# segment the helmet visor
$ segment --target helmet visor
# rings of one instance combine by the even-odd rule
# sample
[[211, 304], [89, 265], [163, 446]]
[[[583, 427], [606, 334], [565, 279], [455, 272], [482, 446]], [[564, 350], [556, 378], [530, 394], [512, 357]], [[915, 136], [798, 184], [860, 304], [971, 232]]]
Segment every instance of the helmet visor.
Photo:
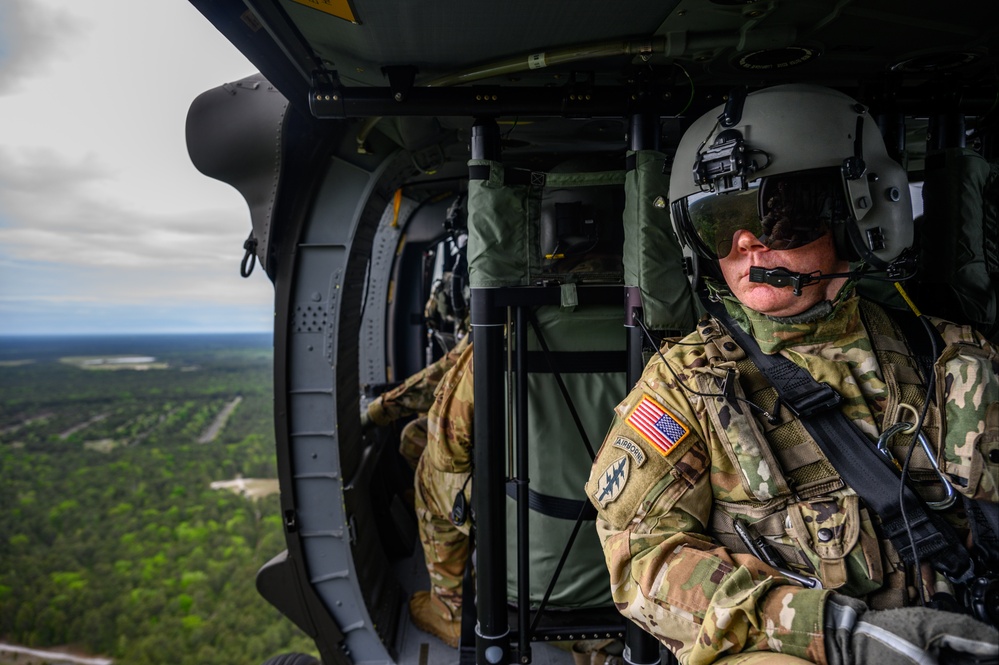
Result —
[[683, 207], [684, 226], [698, 245], [697, 249], [708, 258], [724, 258], [732, 251], [734, 238], [738, 231], [747, 230], [763, 245], [774, 250], [794, 249], [815, 241], [830, 231], [833, 224], [846, 218], [847, 207], [841, 177], [837, 168], [767, 177], [752, 182], [746, 190], [722, 194], [703, 192], [688, 196]]

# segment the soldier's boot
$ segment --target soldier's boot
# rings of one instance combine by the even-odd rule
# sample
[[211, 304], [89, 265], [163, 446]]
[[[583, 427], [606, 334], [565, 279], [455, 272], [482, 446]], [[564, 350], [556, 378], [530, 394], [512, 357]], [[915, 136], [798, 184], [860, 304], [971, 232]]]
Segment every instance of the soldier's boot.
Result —
[[421, 630], [437, 637], [453, 648], [458, 648], [461, 629], [460, 618], [456, 619], [452, 617], [452, 612], [442, 601], [429, 591], [416, 591], [410, 600], [409, 607], [412, 621], [415, 626]]

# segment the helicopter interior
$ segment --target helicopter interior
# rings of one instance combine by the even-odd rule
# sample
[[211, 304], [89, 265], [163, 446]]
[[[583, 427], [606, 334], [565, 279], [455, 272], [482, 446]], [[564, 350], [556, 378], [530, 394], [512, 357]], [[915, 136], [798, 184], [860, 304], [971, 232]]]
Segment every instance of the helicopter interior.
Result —
[[[546, 557], [561, 572], [561, 549], [545, 554], [544, 530], [594, 551], [592, 520], [558, 517], [546, 528], [528, 508], [526, 479], [541, 484], [561, 458], [518, 469], [551, 434], [530, 433], [531, 419], [560, 423], [581, 474], [590, 459], [580, 439], [598, 447], [612, 412], [662, 336], [685, 332], [698, 314], [687, 280], [691, 267], [673, 235], [666, 198], [673, 162], [682, 131], [699, 115], [748, 91], [783, 83], [817, 83], [844, 91], [871, 109], [892, 156], [906, 168], [912, 185], [916, 236], [910, 292], [930, 311], [996, 334], [999, 261], [999, 170], [996, 145], [999, 98], [999, 37], [987, 1], [964, 0], [948, 3], [842, 0], [623, 0], [619, 2], [392, 2], [388, 0], [189, 0], [260, 72], [205, 92], [191, 104], [186, 135], [190, 154], [199, 171], [235, 186], [248, 202], [252, 225], [241, 270], [247, 276], [259, 262], [275, 290], [274, 367], [276, 455], [287, 549], [262, 568], [256, 581], [261, 594], [313, 638], [324, 663], [568, 662], [572, 654], [537, 643], [612, 638], [625, 642], [630, 663], [653, 663], [670, 657], [623, 622], [603, 593], [559, 599], [567, 579], [601, 564], [599, 551], [549, 588], [530, 572]], [[459, 653], [414, 628], [407, 615], [406, 598], [427, 581], [408, 492], [414, 479], [397, 454], [398, 426], [363, 432], [358, 415], [369, 400], [442, 356], [457, 333], [454, 322], [429, 330], [423, 308], [435, 280], [467, 270], [476, 359], [474, 612], [465, 619]], [[551, 267], [554, 250], [541, 250], [539, 191], [559, 184], [559, 164], [583, 159], [607, 164], [599, 173], [621, 191], [622, 268], [584, 281]], [[581, 407], [560, 396], [599, 379], [604, 388]], [[582, 505], [584, 476], [567, 478]], [[516, 502], [506, 495], [510, 482], [525, 490]], [[547, 366], [533, 373], [532, 353]], [[596, 240], [569, 223], [577, 238]]]

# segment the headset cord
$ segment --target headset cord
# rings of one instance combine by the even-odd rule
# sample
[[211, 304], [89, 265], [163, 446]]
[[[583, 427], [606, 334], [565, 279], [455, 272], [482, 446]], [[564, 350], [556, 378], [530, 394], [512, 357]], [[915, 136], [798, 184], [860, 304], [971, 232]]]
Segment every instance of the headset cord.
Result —
[[[927, 389], [923, 404], [915, 424], [910, 444], [902, 467], [899, 488], [899, 499], [902, 517], [913, 554], [915, 567], [916, 584], [919, 594], [920, 604], [925, 607], [927, 603], [923, 581], [921, 563], [918, 550], [916, 547], [903, 496], [906, 479], [908, 475], [909, 466], [928, 408], [929, 403], [932, 398], [935, 385], [935, 373], [932, 364], [927, 372]], [[897, 281], [893, 283], [903, 299], [926, 330], [930, 338], [933, 362], [939, 357], [940, 351], [937, 346], [937, 337], [927, 317], [923, 315], [910, 298], [900, 283]]]
[[644, 334], [678, 385], [685, 391], [691, 394], [704, 397], [719, 397], [729, 400], [734, 399], [742, 402], [749, 406], [752, 410], [762, 415], [770, 422], [774, 422], [774, 416], [760, 406], [745, 398], [736, 396], [734, 392], [734, 384], [729, 383], [735, 379], [734, 371], [730, 369], [725, 378], [721, 393], [708, 393], [695, 390], [685, 384], [667, 361], [664, 355], [641, 318], [636, 311], [633, 315], [634, 320], [638, 323]]

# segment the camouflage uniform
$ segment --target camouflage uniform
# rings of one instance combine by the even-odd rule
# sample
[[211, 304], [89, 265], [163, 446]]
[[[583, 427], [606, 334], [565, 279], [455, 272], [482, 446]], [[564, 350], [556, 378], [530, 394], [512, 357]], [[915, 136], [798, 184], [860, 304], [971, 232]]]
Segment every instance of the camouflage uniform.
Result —
[[463, 490], [467, 501], [471, 496], [471, 455], [473, 416], [473, 377], [472, 368], [473, 346], [468, 343], [453, 367], [441, 381], [428, 414], [428, 447], [417, 464], [415, 484], [415, 503], [421, 540], [429, 573], [432, 594], [441, 601], [451, 615], [444, 618], [455, 621], [460, 618], [462, 579], [468, 556], [469, 520], [458, 526], [451, 522], [450, 515], [456, 495]]
[[[865, 508], [839, 477], [801, 425], [785, 408], [776, 426], [752, 412], [745, 402], [722, 397], [725, 376], [735, 377], [734, 394], [772, 411], [776, 395], [717, 320], [705, 316], [694, 332], [664, 351], [667, 364], [655, 355], [632, 392], [616, 409], [616, 416], [595, 462], [586, 490], [599, 513], [597, 524], [611, 578], [612, 593], [620, 611], [654, 634], [685, 663], [826, 662], [823, 629], [825, 599], [832, 590], [866, 600], [873, 609], [916, 603], [912, 578], [889, 541], [880, 539]], [[736, 322], [754, 335], [765, 353], [781, 353], [842, 394], [845, 414], [873, 440], [891, 423], [913, 419], [908, 408], [922, 408], [922, 395], [908, 392], [907, 406], [900, 406], [901, 369], [893, 365], [879, 366], [852, 287], [847, 286], [827, 315], [809, 323], [782, 323], [747, 309], [731, 296], [722, 300]], [[956, 489], [973, 498], [997, 501], [997, 465], [987, 460], [999, 441], [999, 355], [981, 336], [969, 328], [934, 320], [947, 345], [936, 364], [936, 399], [942, 410], [931, 407], [923, 429], [939, 456]], [[732, 530], [737, 519], [780, 551], [786, 568], [821, 578], [824, 588], [808, 589], [793, 583], [752, 554]], [[879, 338], [878, 347], [900, 343]]]
[[427, 412], [433, 403], [434, 392], [443, 377], [450, 368], [454, 366], [462, 352], [469, 346], [470, 338], [467, 334], [443, 357], [405, 380], [402, 384], [382, 394], [368, 405], [367, 411], [369, 420], [376, 425], [383, 426], [403, 417], [419, 414], [417, 418], [406, 424], [400, 435], [400, 453], [411, 468], [415, 469], [418, 461], [427, 444]]

